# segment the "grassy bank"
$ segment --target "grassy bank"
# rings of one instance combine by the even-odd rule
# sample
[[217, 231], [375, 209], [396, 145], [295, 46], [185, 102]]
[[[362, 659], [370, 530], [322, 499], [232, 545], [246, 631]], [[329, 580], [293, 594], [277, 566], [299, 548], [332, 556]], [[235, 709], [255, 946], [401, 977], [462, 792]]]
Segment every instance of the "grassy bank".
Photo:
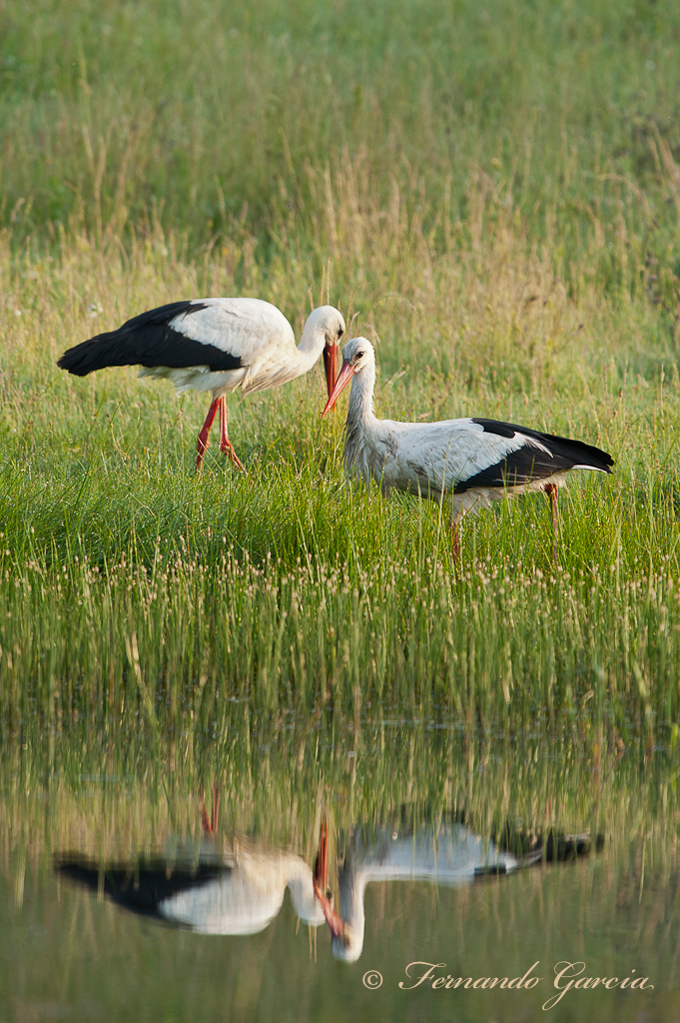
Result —
[[[278, 392], [231, 404], [231, 433], [249, 471], [236, 475], [213, 453], [200, 480], [193, 475], [196, 432], [205, 410], [197, 395], [177, 401], [168, 386], [137, 382], [134, 370], [110, 371], [81, 382], [56, 371], [54, 359], [68, 344], [136, 309], [179, 293], [234, 292], [235, 281], [219, 263], [188, 264], [139, 240], [126, 258], [82, 235], [39, 265], [6, 255], [2, 497], [2, 686], [4, 719], [11, 728], [59, 726], [83, 715], [99, 726], [182, 730], [187, 719], [196, 735], [221, 729], [223, 701], [246, 698], [257, 712], [338, 710], [351, 718], [390, 713], [460, 721], [472, 729], [518, 734], [539, 725], [547, 734], [577, 738], [592, 726], [603, 744], [673, 742], [680, 675], [677, 494], [678, 372], [669, 335], [649, 336], [664, 313], [644, 296], [605, 301], [596, 283], [585, 287], [579, 303], [569, 300], [557, 277], [546, 277], [510, 218], [455, 258], [435, 263], [434, 307], [384, 340], [366, 311], [354, 325], [377, 340], [381, 369], [377, 403], [382, 413], [416, 419], [472, 412], [518, 421], [600, 443], [617, 459], [611, 479], [576, 479], [562, 500], [559, 566], [554, 567], [548, 503], [534, 495], [483, 514], [465, 525], [462, 564], [453, 562], [446, 509], [398, 495], [391, 502], [346, 486], [341, 471], [342, 416], [321, 422], [321, 371]], [[274, 295], [257, 287], [258, 266], [246, 291], [274, 296], [299, 324], [306, 306], [282, 264], [270, 264]], [[520, 271], [533, 272], [542, 298], [529, 301], [519, 283]], [[436, 325], [442, 304], [456, 313], [448, 334]], [[332, 288], [329, 295], [349, 312], [351, 300]], [[87, 300], [97, 294], [107, 311], [104, 317]], [[402, 244], [404, 262], [416, 241], [408, 235]], [[391, 267], [384, 249], [377, 279]], [[594, 253], [583, 251], [584, 280]]]

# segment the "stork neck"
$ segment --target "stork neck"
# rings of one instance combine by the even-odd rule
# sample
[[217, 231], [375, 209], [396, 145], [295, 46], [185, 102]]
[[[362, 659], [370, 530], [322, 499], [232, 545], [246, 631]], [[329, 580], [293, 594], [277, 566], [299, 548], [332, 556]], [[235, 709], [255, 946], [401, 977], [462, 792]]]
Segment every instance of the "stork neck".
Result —
[[375, 368], [374, 364], [369, 363], [353, 376], [347, 418], [347, 424], [349, 428], [360, 422], [364, 423], [375, 418], [373, 401], [375, 380]]
[[363, 947], [365, 932], [365, 919], [364, 898], [366, 885], [370, 879], [368, 873], [352, 865], [350, 861], [341, 872], [339, 877], [340, 913], [344, 925], [347, 944], [346, 958], [350, 961], [356, 960], [361, 954]]
[[303, 921], [317, 926], [323, 923], [323, 914], [319, 906], [314, 892], [312, 871], [306, 863], [295, 856], [288, 865], [286, 885], [289, 889], [297, 916]]
[[322, 352], [326, 343], [326, 330], [314, 323], [314, 317], [310, 316], [305, 324], [301, 338], [297, 348], [298, 357], [301, 362], [304, 361], [309, 368], [316, 363]]

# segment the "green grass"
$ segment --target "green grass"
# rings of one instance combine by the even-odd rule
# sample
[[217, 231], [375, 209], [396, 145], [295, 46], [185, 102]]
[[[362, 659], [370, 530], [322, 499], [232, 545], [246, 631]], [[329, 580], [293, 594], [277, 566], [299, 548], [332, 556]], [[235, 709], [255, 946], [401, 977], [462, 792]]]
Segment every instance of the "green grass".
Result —
[[[235, 699], [272, 724], [293, 712], [323, 725], [399, 720], [453, 723], [470, 737], [522, 743], [533, 735], [597, 757], [622, 748], [675, 750], [680, 689], [678, 573], [679, 287], [680, 140], [677, 117], [679, 15], [672, 2], [629, 6], [436, 3], [285, 5], [71, 4], [65, 29], [63, 3], [1, 9], [3, 144], [0, 252], [0, 481], [0, 703], [3, 729], [16, 739], [101, 733], [111, 741], [202, 744], [230, 731]], [[518, 421], [602, 445], [617, 459], [612, 478], [576, 478], [561, 501], [560, 566], [554, 568], [547, 502], [532, 495], [465, 523], [461, 564], [452, 559], [446, 510], [402, 495], [388, 502], [342, 482], [342, 414], [321, 422], [322, 373], [242, 402], [230, 398], [231, 434], [249, 473], [238, 477], [211, 449], [201, 481], [193, 476], [195, 444], [206, 402], [193, 394], [176, 401], [168, 385], [137, 381], [133, 370], [106, 371], [81, 381], [56, 370], [56, 358], [67, 347], [140, 311], [183, 296], [253, 294], [278, 303], [299, 330], [311, 305], [332, 300], [378, 345], [378, 413], [409, 420], [475, 414]]]

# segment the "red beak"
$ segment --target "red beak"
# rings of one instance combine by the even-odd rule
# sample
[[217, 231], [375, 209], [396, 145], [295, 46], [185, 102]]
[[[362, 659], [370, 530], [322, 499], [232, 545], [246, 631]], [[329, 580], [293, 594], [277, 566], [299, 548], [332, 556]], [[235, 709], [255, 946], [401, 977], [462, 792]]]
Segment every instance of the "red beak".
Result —
[[343, 362], [340, 373], [329, 396], [328, 401], [322, 413], [323, 418], [333, 407], [340, 394], [349, 382], [354, 374], [354, 368], [347, 362]]
[[338, 343], [326, 344], [323, 351], [325, 371], [326, 376], [328, 397], [330, 398], [336, 382], [337, 372], [337, 355]]
[[328, 854], [327, 847], [328, 842], [326, 821], [322, 819], [319, 842], [319, 850], [316, 861], [313, 882], [314, 892], [321, 906], [325, 918], [333, 937], [338, 937], [344, 933], [344, 925], [342, 920], [334, 910], [327, 895]]
[[342, 920], [333, 908], [327, 896], [319, 888], [315, 879], [314, 884], [315, 894], [320, 904], [331, 933], [333, 937], [338, 937], [344, 935], [344, 924]]

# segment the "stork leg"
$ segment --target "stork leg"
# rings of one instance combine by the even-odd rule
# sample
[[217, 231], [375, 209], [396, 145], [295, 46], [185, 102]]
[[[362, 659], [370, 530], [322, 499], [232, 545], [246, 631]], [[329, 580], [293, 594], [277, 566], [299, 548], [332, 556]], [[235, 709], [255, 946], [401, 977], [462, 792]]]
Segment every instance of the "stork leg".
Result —
[[199, 434], [197, 448], [196, 472], [200, 474], [203, 458], [209, 444], [209, 435], [218, 411], [221, 400], [223, 403], [223, 398], [214, 399], [210, 407], [202, 428]]
[[459, 539], [458, 522], [454, 522], [452, 525], [452, 548], [454, 561], [459, 562], [460, 560], [460, 546]]
[[246, 470], [237, 455], [228, 437], [227, 426], [226, 400], [224, 394], [220, 400], [220, 423], [221, 451], [226, 454], [234, 465], [242, 471]]
[[556, 484], [552, 483], [547, 483], [544, 489], [550, 499], [552, 522], [554, 538], [553, 553], [554, 564], [557, 565], [558, 561], [558, 544], [559, 534], [558, 511], [558, 488]]
[[204, 795], [202, 795], [201, 820], [204, 834], [213, 835], [217, 829], [220, 800], [220, 795], [217, 785], [213, 786], [213, 795], [212, 810], [210, 816], [208, 816]]

